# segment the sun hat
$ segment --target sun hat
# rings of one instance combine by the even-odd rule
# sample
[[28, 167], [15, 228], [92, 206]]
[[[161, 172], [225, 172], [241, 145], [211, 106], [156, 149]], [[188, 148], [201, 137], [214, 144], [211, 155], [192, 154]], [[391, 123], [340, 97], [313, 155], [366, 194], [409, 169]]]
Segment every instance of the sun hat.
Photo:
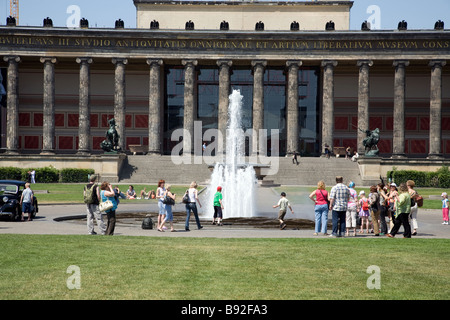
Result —
[[361, 190], [359, 194], [360, 196], [364, 194], [365, 196], [365, 191], [363, 190]]
[[352, 188], [356, 185], [355, 184], [352, 180], [349, 184], [349, 187]]
[[394, 183], [392, 183], [389, 185], [397, 188], [397, 185]]
[[447, 193], [445, 192], [444, 191], [441, 195], [441, 197], [446, 196], [447, 196]]
[[220, 187], [219, 185], [217, 188], [217, 191], [221, 191], [222, 189], [221, 185]]

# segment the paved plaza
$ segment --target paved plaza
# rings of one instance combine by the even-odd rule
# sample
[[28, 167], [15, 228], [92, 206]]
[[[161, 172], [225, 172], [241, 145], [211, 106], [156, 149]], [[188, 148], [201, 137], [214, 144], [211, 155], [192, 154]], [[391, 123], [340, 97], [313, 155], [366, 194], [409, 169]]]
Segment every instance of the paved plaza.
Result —
[[[177, 232], [158, 232], [156, 228], [149, 230], [143, 230], [138, 220], [133, 223], [119, 221], [116, 225], [115, 236], [141, 236], [164, 237], [200, 237], [223, 238], [327, 238], [322, 235], [314, 236], [314, 229], [299, 229], [289, 228], [289, 219], [296, 218], [303, 218], [312, 219], [314, 210], [313, 203], [300, 203], [298, 196], [291, 200], [295, 214], [293, 217], [288, 211], [286, 222], [288, 226], [285, 230], [279, 230], [274, 223], [274, 228], [262, 228], [256, 227], [251, 224], [245, 225], [236, 225], [225, 222], [224, 226], [211, 225], [211, 217], [200, 216], [203, 229], [197, 230], [194, 218], [191, 216], [190, 232], [184, 231], [184, 217], [175, 219], [174, 227]], [[24, 234], [87, 235], [86, 221], [81, 219], [64, 219], [85, 215], [86, 209], [84, 204], [56, 204], [54, 205], [41, 205], [38, 216], [33, 221], [18, 222], [0, 221], [0, 234]], [[412, 238], [441, 238], [450, 239], [450, 226], [442, 224], [442, 215], [441, 210], [434, 210], [425, 209], [419, 210], [418, 217], [419, 228], [418, 235]], [[277, 219], [277, 211], [271, 207], [278, 202], [279, 196], [274, 188], [259, 188], [257, 200], [258, 204], [258, 211], [261, 216]], [[157, 222], [157, 203], [138, 202], [134, 203], [128, 201], [120, 203], [117, 213], [118, 217], [123, 213], [137, 213], [148, 212], [152, 217], [153, 221]], [[376, 238], [371, 234], [361, 234], [356, 238]], [[184, 204], [177, 204], [174, 211], [184, 211]], [[95, 230], [99, 231], [96, 223]]]

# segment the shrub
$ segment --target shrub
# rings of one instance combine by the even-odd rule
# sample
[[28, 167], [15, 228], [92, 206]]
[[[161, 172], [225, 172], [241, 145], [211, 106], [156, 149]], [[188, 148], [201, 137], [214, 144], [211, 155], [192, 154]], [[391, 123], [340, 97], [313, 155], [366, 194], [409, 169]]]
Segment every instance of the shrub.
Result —
[[13, 167], [1, 167], [0, 170], [0, 180], [21, 180], [22, 178], [22, 169]]
[[60, 182], [88, 182], [88, 177], [90, 174], [94, 174], [96, 172], [92, 169], [73, 169], [67, 168], [69, 169], [62, 169], [60, 172]]
[[448, 167], [444, 166], [434, 172], [425, 172], [413, 170], [396, 170], [388, 171], [387, 175], [389, 176], [392, 172], [392, 177], [394, 182], [398, 185], [402, 183], [405, 183], [409, 180], [414, 180], [416, 187], [423, 187], [446, 188], [450, 188], [450, 171]]
[[[39, 168], [35, 169], [36, 173], [36, 174], [35, 178], [36, 182], [45, 183], [54, 183], [59, 181], [59, 170], [53, 167], [46, 167], [42, 168]], [[26, 174], [29, 170], [30, 169], [25, 169], [25, 176], [26, 178]]]

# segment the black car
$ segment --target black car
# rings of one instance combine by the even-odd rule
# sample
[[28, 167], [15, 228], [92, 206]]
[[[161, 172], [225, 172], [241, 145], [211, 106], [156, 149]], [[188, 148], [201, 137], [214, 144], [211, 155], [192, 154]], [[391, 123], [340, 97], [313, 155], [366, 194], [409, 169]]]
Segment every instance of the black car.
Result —
[[[25, 188], [25, 182], [21, 181], [11, 180], [0, 180], [0, 217], [9, 217], [11, 221], [16, 221], [21, 219], [22, 212], [22, 208], [20, 204], [20, 200], [22, 193]], [[33, 199], [32, 218], [34, 218], [38, 212], [38, 202], [35, 196], [33, 194]]]

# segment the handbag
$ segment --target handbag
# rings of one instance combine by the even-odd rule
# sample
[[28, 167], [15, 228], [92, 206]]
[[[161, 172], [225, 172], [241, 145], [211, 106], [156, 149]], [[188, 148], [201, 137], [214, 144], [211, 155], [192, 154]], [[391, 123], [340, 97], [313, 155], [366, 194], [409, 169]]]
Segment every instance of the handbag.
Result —
[[183, 197], [182, 202], [186, 204], [190, 202], [189, 199], [189, 198], [188, 189]]
[[175, 205], [175, 200], [169, 196], [168, 196], [167, 192], [163, 199], [163, 204], [170, 205]]
[[108, 210], [112, 209], [114, 205], [113, 204], [111, 200], [107, 200], [102, 202], [99, 204], [99, 210], [102, 212], [108, 211]]

